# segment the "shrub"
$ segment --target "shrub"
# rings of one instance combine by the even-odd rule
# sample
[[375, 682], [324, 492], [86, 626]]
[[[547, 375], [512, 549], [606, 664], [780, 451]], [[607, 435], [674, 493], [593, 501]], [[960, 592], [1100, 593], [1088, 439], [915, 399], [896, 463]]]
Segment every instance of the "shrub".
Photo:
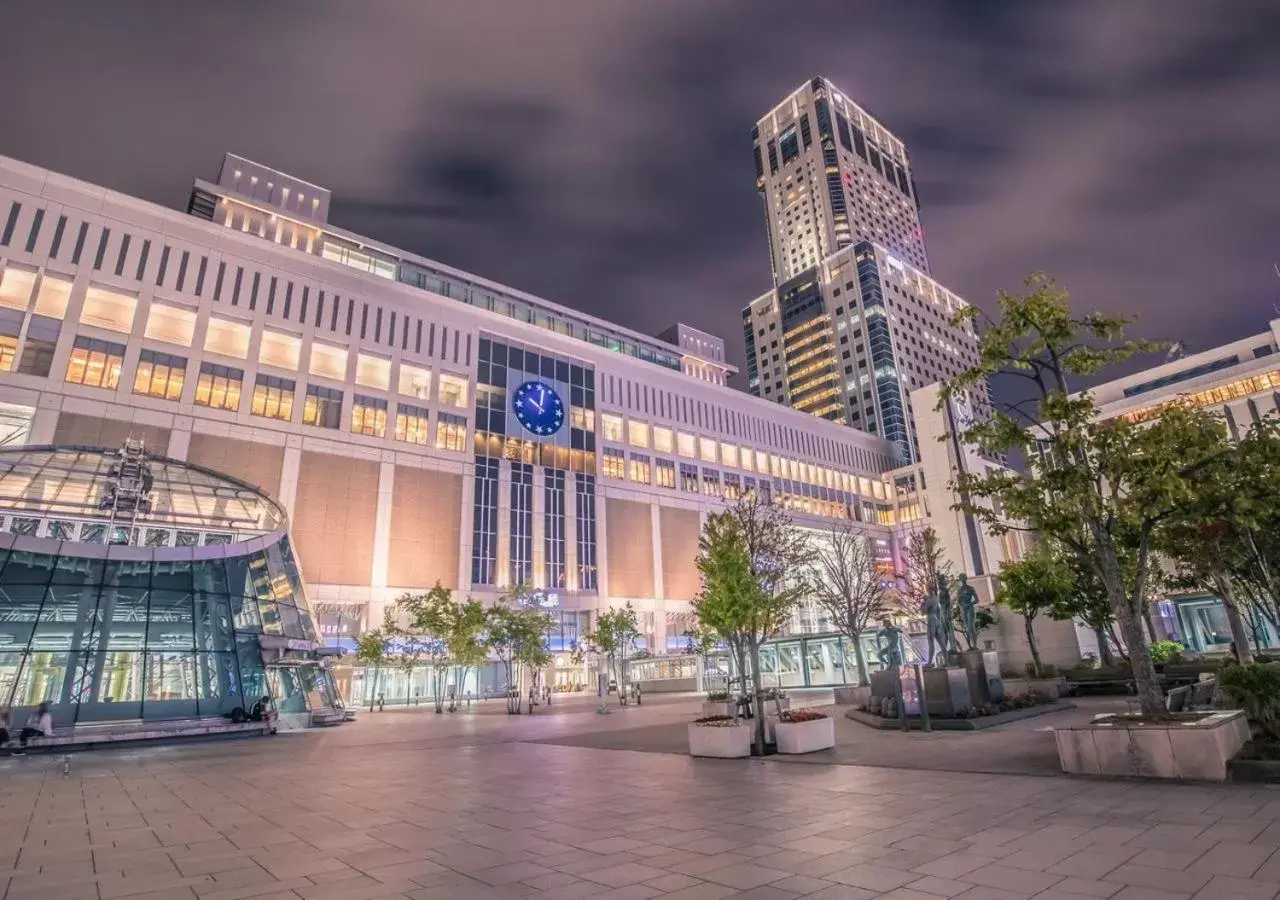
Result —
[[1058, 676], [1058, 668], [1051, 664], [1041, 664], [1039, 673], [1036, 672], [1034, 662], [1028, 661], [1025, 666], [1025, 677], [1032, 679], [1045, 678], [1052, 678]]
[[715, 691], [707, 691], [706, 698], [708, 702], [723, 702], [728, 701], [729, 697], [728, 691], [724, 690], [719, 690]]
[[1242, 708], [1251, 724], [1272, 741], [1280, 741], [1280, 664], [1268, 663], [1248, 663], [1249, 664], [1223, 666], [1219, 675], [1220, 686], [1230, 699]]
[[1182, 644], [1172, 640], [1160, 640], [1152, 643], [1149, 648], [1149, 652], [1152, 662], [1156, 665], [1161, 665], [1180, 662], [1185, 648]]
[[694, 724], [702, 726], [719, 727], [732, 727], [735, 723], [733, 717], [725, 715], [714, 715], [695, 719]]

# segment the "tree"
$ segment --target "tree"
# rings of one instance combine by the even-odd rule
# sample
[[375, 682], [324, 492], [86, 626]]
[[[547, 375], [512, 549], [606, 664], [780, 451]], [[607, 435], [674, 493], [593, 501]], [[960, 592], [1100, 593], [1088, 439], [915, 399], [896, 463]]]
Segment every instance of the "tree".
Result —
[[451, 643], [452, 634], [457, 617], [457, 605], [453, 599], [451, 590], [438, 583], [427, 592], [415, 594], [406, 593], [397, 600], [397, 605], [409, 618], [411, 632], [416, 633], [420, 657], [425, 655], [432, 675], [432, 687], [436, 714], [442, 713], [444, 709], [444, 690], [447, 673], [452, 664]]
[[[975, 516], [991, 533], [1000, 534], [1016, 528], [1032, 530], [1080, 555], [1095, 568], [1128, 651], [1142, 715], [1158, 719], [1167, 714], [1142, 625], [1152, 564], [1152, 540], [1155, 529], [1193, 495], [1197, 471], [1222, 450], [1222, 429], [1206, 412], [1172, 407], [1153, 421], [1140, 423], [1123, 418], [1099, 421], [1097, 406], [1088, 392], [1072, 394], [1068, 383], [1071, 378], [1088, 378], [1155, 345], [1124, 339], [1127, 318], [1095, 312], [1074, 316], [1066, 293], [1045, 275], [1032, 275], [1026, 295], [999, 294], [999, 317], [979, 336], [978, 363], [944, 385], [940, 403], [984, 387], [987, 378], [1000, 374], [1025, 380], [1031, 396], [1016, 403], [994, 409], [991, 416], [970, 426], [962, 438], [987, 453], [1022, 455], [1026, 469], [960, 473], [954, 484], [962, 499], [957, 507]], [[1136, 573], [1132, 585], [1126, 583], [1120, 544], [1129, 534], [1134, 536]], [[976, 319], [978, 308], [968, 306], [953, 318], [955, 326]]]
[[1192, 513], [1185, 520], [1171, 523], [1159, 531], [1157, 544], [1161, 553], [1177, 566], [1179, 577], [1176, 584], [1183, 587], [1196, 588], [1216, 595], [1221, 602], [1229, 625], [1237, 657], [1242, 662], [1252, 662], [1252, 651], [1242, 612], [1237, 584], [1242, 573], [1249, 565], [1248, 551], [1229, 522], [1215, 517], [1200, 506], [1201, 514]]
[[814, 598], [841, 632], [853, 642], [860, 684], [870, 683], [861, 637], [862, 632], [872, 623], [891, 614], [896, 596], [891, 580], [886, 579], [872, 539], [864, 535], [851, 522], [845, 521], [833, 525], [821, 538], [814, 542], [814, 563], [811, 577]]
[[484, 604], [468, 596], [465, 601], [455, 604], [449, 637], [449, 654], [457, 671], [456, 688], [450, 707], [451, 711], [456, 710], [461, 696], [464, 691], [468, 674], [471, 669], [477, 669], [487, 661], [488, 656], [484, 641], [484, 631], [486, 619]]
[[383, 629], [374, 629], [365, 632], [357, 638], [355, 649], [355, 656], [367, 668], [373, 666], [373, 682], [370, 687], [369, 698], [369, 711], [373, 710], [381, 669], [387, 658], [388, 641]]
[[626, 662], [634, 648], [639, 635], [637, 615], [632, 603], [628, 602], [621, 608], [614, 608], [597, 613], [594, 629], [582, 635], [587, 648], [596, 654], [601, 667], [614, 674], [618, 685], [619, 698], [626, 697]]
[[996, 601], [1022, 616], [1027, 640], [1036, 677], [1042, 677], [1042, 664], [1034, 629], [1034, 620], [1039, 614], [1048, 612], [1068, 602], [1075, 592], [1074, 576], [1070, 569], [1050, 546], [1041, 542], [1017, 561], [1003, 563], [1000, 572]]
[[953, 566], [946, 558], [936, 531], [931, 526], [910, 534], [903, 556], [903, 568], [902, 579], [905, 587], [902, 593], [906, 613], [917, 616], [923, 612], [927, 598], [937, 590], [939, 575], [951, 576]]
[[697, 563], [702, 586], [693, 606], [700, 628], [717, 634], [729, 647], [744, 677], [749, 669], [754, 693], [752, 699], [756, 712], [756, 753], [765, 753], [765, 730], [759, 652], [761, 644], [780, 630], [799, 601], [808, 593], [806, 578], [813, 559], [805, 534], [796, 527], [783, 509], [753, 494], [740, 498], [732, 508], [709, 516], [699, 540]]
[[549, 658], [545, 646], [546, 632], [548, 625], [547, 617], [536, 609], [526, 605], [529, 591], [522, 585], [518, 585], [507, 594], [502, 596], [485, 611], [484, 646], [497, 657], [504, 669], [507, 685], [507, 705], [509, 714], [520, 714], [522, 704], [521, 689], [523, 668], [527, 666], [538, 668], [546, 665]]

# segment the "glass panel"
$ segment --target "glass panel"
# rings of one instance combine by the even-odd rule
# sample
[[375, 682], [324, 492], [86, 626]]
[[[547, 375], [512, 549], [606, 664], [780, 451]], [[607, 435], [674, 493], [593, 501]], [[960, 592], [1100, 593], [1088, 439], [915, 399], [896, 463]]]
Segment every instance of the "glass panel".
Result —
[[67, 556], [63, 556], [58, 558], [52, 577], [52, 584], [77, 585], [97, 585], [101, 583], [104, 575], [105, 560], [88, 559]]
[[192, 567], [189, 561], [170, 561], [168, 562], [156, 562], [153, 566], [151, 586], [156, 589], [161, 589], [177, 591], [190, 591], [192, 587]]
[[[256, 600], [232, 595], [229, 599], [232, 614], [234, 618], [234, 627], [237, 632], [251, 632], [256, 633], [262, 631], [262, 624]], [[256, 636], [254, 640], [256, 647]]]
[[242, 693], [238, 666], [235, 653], [197, 653], [197, 662], [199, 677], [199, 689], [198, 711], [201, 716], [226, 716], [238, 707], [248, 711], [252, 706], [252, 702], [246, 702]]
[[[32, 650], [53, 651], [78, 650], [92, 645], [98, 618], [96, 609], [99, 591], [97, 587], [80, 587], [55, 585], [48, 589], [39, 617], [32, 643]], [[16, 604], [15, 588], [10, 588], [5, 592]]]
[[[839, 639], [835, 638], [825, 638], [818, 640], [811, 640], [807, 642], [806, 654], [811, 686], [845, 683], [845, 672]], [[856, 678], [856, 665], [852, 671]]]
[[298, 667], [273, 667], [269, 673], [277, 708], [280, 713], [298, 713], [307, 711], [307, 694], [310, 686], [304, 676], [305, 669]]
[[[258, 600], [258, 606], [263, 632], [272, 635], [283, 635], [283, 628], [280, 612], [282, 605], [270, 600]], [[285, 609], [292, 609], [291, 607], [282, 607]]]
[[147, 627], [147, 650], [190, 650], [194, 647], [193, 624], [193, 600], [189, 593], [153, 590], [150, 596]]
[[24, 722], [28, 709], [46, 701], [56, 705], [53, 711], [55, 723], [71, 721], [72, 717], [69, 709], [64, 703], [67, 689], [66, 681], [70, 653], [62, 652], [33, 652], [25, 656], [17, 653], [0, 654], [0, 685], [4, 686], [6, 699], [11, 696], [13, 722], [19, 725]]
[[46, 584], [50, 581], [56, 558], [45, 554], [38, 554], [24, 551], [12, 552], [0, 580], [0, 584]]
[[206, 561], [196, 561], [193, 565], [193, 589], [198, 592], [208, 592], [222, 594], [228, 593], [228, 589], [226, 568], [222, 560], [208, 560]]
[[194, 716], [197, 712], [197, 699], [195, 654], [173, 652], [147, 653], [143, 719], [152, 719]]
[[136, 651], [108, 652], [85, 655], [81, 662], [89, 671], [92, 686], [97, 686], [80, 705], [76, 721], [109, 721], [142, 718], [144, 654]]
[[195, 645], [198, 650], [211, 651], [234, 651], [231, 609], [228, 599], [225, 595], [197, 594], [193, 599], [195, 634]]
[[[40, 586], [28, 585], [15, 585], [0, 589], [0, 607], [3, 611], [0, 621], [0, 651], [25, 651], [34, 631], [46, 589]], [[0, 707], [5, 706], [6, 695], [0, 693]]]

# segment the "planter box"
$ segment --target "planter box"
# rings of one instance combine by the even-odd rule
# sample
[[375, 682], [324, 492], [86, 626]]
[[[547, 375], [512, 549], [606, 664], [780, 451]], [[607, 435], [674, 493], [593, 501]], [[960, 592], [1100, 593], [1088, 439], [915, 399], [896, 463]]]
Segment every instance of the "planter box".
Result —
[[776, 741], [779, 754], [803, 754], [834, 747], [834, 721], [831, 717], [803, 722], [787, 722], [779, 721], [775, 726]]
[[1066, 677], [1061, 677], [1036, 679], [1026, 678], [1010, 678], [1003, 680], [1006, 698], [1014, 698], [1030, 694], [1041, 694], [1056, 699], [1066, 695]]
[[854, 706], [866, 706], [871, 700], [871, 687], [867, 685], [837, 687], [833, 689], [835, 705]]
[[1235, 756], [1251, 735], [1244, 712], [1236, 710], [1205, 715], [1176, 716], [1169, 722], [1129, 725], [1111, 715], [1099, 716], [1091, 723], [1057, 729], [1055, 735], [1060, 762], [1066, 773], [1216, 781], [1227, 779], [1227, 762]]
[[701, 713], [702, 717], [724, 715], [733, 716], [733, 703], [726, 701], [703, 701], [701, 705], [702, 712]]
[[718, 758], [744, 758], [750, 756], [754, 731], [749, 725], [741, 724], [727, 727], [705, 726], [690, 724], [688, 728], [689, 751], [692, 756]]
[[[986, 716], [963, 718], [931, 717], [930, 726], [933, 731], [977, 731], [1038, 716], [1076, 708], [1074, 703], [1060, 700], [1045, 705], [1007, 711]], [[854, 708], [845, 711], [845, 717], [878, 730], [893, 730], [902, 728], [898, 717], [884, 717]], [[908, 730], [923, 730], [923, 719], [917, 716], [908, 716], [907, 724]]]

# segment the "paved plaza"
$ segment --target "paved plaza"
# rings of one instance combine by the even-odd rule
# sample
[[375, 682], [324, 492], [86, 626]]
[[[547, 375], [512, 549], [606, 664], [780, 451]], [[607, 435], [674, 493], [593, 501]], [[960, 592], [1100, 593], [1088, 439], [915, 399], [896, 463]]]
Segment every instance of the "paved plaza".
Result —
[[[497, 702], [464, 714], [436, 716], [427, 708], [371, 714], [341, 728], [230, 742], [79, 753], [65, 775], [58, 754], [0, 760], [0, 900], [150, 898], [298, 900], [488, 898], [717, 900], [721, 898], [842, 898], [1015, 900], [1275, 898], [1280, 891], [1280, 793], [1265, 787], [1179, 785], [1068, 779], [1047, 770], [1035, 775], [955, 771], [987, 756], [1028, 768], [1053, 738], [1039, 719], [980, 735], [877, 733], [840, 720], [841, 750], [824, 762], [693, 760], [668, 744], [697, 707], [692, 701], [651, 702], [598, 718], [585, 697], [527, 716], [507, 717]], [[1003, 743], [1025, 749], [1003, 757], [991, 749]]]

